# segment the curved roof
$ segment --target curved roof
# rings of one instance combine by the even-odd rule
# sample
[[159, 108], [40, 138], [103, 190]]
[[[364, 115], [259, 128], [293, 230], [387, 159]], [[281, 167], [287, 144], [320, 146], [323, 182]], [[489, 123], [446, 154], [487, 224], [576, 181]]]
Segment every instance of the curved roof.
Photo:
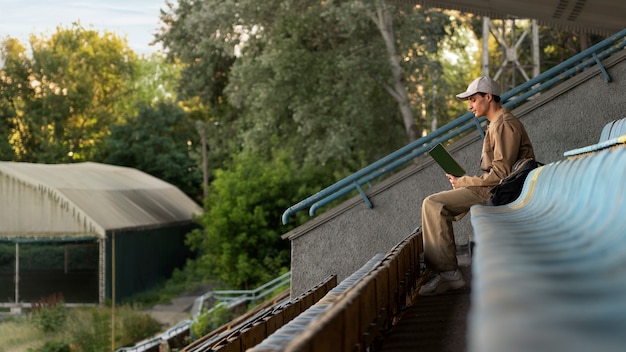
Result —
[[42, 164], [7, 162], [0, 162], [0, 239], [31, 238], [44, 238], [67, 239], [88, 237], [93, 238], [104, 238], [107, 232], [164, 226], [191, 221], [193, 216], [201, 213], [202, 209], [179, 189], [170, 184], [136, 169], [90, 162], [71, 164]]
[[472, 1], [460, 0], [387, 0], [391, 2], [419, 4], [425, 6], [459, 10], [493, 18], [523, 18], [536, 19], [541, 23], [552, 27], [570, 30], [577, 30], [606, 35], [612, 34], [626, 28], [626, 1], [619, 0], [476, 0]]

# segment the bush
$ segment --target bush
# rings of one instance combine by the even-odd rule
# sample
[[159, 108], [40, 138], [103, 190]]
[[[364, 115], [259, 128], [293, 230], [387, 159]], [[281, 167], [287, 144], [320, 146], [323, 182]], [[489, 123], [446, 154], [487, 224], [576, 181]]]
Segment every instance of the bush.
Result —
[[124, 346], [128, 345], [132, 345], [137, 342], [152, 336], [160, 332], [161, 328], [160, 323], [150, 316], [150, 315], [136, 311], [133, 311], [128, 313], [131, 313], [122, 319], [122, 335], [119, 342]]
[[111, 344], [111, 323], [111, 316], [109, 312], [94, 307], [91, 311], [91, 319], [83, 323], [76, 324], [72, 332], [73, 345], [76, 346], [78, 351], [85, 352], [97, 352], [110, 350]]
[[[36, 352], [71, 352], [71, 348], [69, 344], [65, 342], [61, 341], [59, 342], [48, 342], [43, 345], [43, 346], [36, 350]], [[31, 349], [27, 350], [30, 352], [34, 352], [35, 351]]]
[[[62, 303], [51, 298], [47, 298], [33, 304], [33, 313], [26, 317], [18, 316], [12, 316], [0, 322], [0, 352], [5, 351], [8, 345], [10, 351], [47, 352], [97, 352], [111, 350], [112, 315], [111, 307], [92, 307], [66, 308]], [[142, 340], [155, 336], [161, 329], [160, 323], [136, 306], [124, 305], [115, 308], [115, 348], [131, 346]]]
[[[83, 315], [77, 316], [71, 327], [72, 333], [72, 344], [77, 347], [76, 351], [87, 352], [97, 352], [110, 350], [111, 344], [111, 311], [98, 308], [92, 308], [90, 316]], [[161, 328], [159, 322], [147, 314], [132, 306], [124, 305], [116, 308], [115, 314], [116, 318], [115, 335], [115, 343], [116, 347], [131, 346], [140, 341], [151, 337], [160, 332]]]
[[205, 335], [230, 321], [232, 318], [228, 306], [224, 304], [216, 304], [213, 309], [204, 312], [192, 323], [190, 331], [192, 340], [195, 340]]
[[45, 333], [60, 331], [63, 327], [67, 318], [67, 310], [64, 305], [64, 297], [59, 293], [58, 295], [52, 295], [48, 297], [43, 297], [37, 302], [33, 302], [31, 306], [33, 314], [33, 323]]

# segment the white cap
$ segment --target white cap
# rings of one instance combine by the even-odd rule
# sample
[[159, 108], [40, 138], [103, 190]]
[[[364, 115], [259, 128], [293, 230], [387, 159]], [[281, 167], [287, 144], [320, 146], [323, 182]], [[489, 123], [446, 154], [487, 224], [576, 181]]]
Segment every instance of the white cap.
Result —
[[456, 95], [456, 98], [460, 100], [466, 100], [471, 96], [477, 93], [487, 93], [491, 94], [495, 96], [500, 96], [500, 89], [498, 83], [486, 76], [483, 76], [476, 79], [470, 83], [466, 91], [462, 93]]

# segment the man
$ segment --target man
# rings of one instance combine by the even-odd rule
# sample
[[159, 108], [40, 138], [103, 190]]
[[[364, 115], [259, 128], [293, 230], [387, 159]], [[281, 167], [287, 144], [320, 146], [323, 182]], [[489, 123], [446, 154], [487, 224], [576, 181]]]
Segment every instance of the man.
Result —
[[422, 286], [419, 295], [434, 295], [450, 290], [464, 287], [465, 283], [457, 264], [456, 249], [452, 221], [458, 221], [468, 212], [471, 206], [478, 204], [485, 205], [490, 195], [490, 190], [509, 174], [514, 164], [518, 159], [535, 157], [531, 142], [523, 125], [507, 108], [503, 108], [500, 103], [500, 90], [498, 84], [490, 78], [483, 76], [473, 81], [464, 92], [456, 95], [457, 99], [469, 101], [469, 108], [477, 119], [484, 115], [489, 122], [483, 143], [480, 168], [485, 172], [479, 176], [466, 176], [456, 177], [447, 173], [452, 189], [431, 195], [423, 200], [422, 213], [422, 227], [425, 263], [432, 275], [431, 279]]

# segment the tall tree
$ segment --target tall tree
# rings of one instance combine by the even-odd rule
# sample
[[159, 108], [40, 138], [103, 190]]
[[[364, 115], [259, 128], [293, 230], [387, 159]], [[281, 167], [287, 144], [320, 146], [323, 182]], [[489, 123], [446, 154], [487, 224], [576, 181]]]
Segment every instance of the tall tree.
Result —
[[[168, 62], [162, 54], [153, 54], [149, 56], [143, 56], [134, 62], [133, 69], [132, 81], [128, 83], [127, 93], [132, 97], [124, 102], [132, 105], [126, 109], [130, 112], [143, 104], [155, 106], [163, 102], [178, 102], [177, 93], [178, 84], [180, 80], [182, 65], [177, 62]], [[135, 115], [131, 113], [128, 115]]]
[[129, 116], [125, 120], [111, 126], [111, 133], [107, 137], [98, 157], [106, 163], [132, 167], [136, 168], [175, 185], [193, 199], [200, 203], [202, 194], [200, 185], [201, 175], [198, 166], [197, 149], [199, 138], [194, 122], [188, 119], [188, 114], [171, 102], [161, 102], [153, 106], [143, 105], [136, 116]]
[[[424, 8], [405, 6], [391, 7], [378, 1], [334, 1], [311, 4], [305, 1], [269, 1], [260, 6], [252, 1], [181, 0], [161, 16], [167, 28], [159, 37], [172, 54], [190, 65], [183, 70], [191, 74], [184, 84], [188, 93], [213, 98], [221, 87], [220, 100], [231, 103], [239, 111], [237, 121], [244, 145], [266, 154], [276, 147], [271, 142], [275, 136], [283, 147], [300, 151], [296, 156], [303, 161], [323, 164], [331, 159], [341, 159], [352, 170], [371, 162], [404, 144], [401, 134], [411, 132], [411, 139], [418, 134], [411, 112], [416, 109], [414, 97], [417, 89], [409, 85], [419, 85], [427, 77], [442, 70], [427, 53], [437, 51], [437, 45], [450, 28], [448, 16]], [[404, 36], [388, 37], [395, 31], [401, 32]], [[392, 49], [388, 52], [384, 38]], [[306, 150], [301, 147], [304, 140], [307, 145]]]
[[25, 50], [20, 50], [12, 38], [4, 42], [5, 67], [3, 71], [4, 92], [20, 93], [20, 95], [1, 101], [4, 120], [13, 120], [11, 128], [4, 137], [11, 143], [15, 160], [54, 163], [78, 160], [90, 160], [98, 144], [106, 134], [111, 123], [118, 121], [127, 112], [129, 104], [124, 101], [129, 98], [127, 90], [136, 56], [128, 46], [125, 40], [107, 32], [101, 33], [84, 29], [78, 23], [69, 28], [59, 28], [50, 38], [30, 36], [30, 58]]
[[26, 49], [17, 39], [7, 38], [3, 42], [0, 48], [0, 57], [4, 63], [0, 71], [0, 159], [5, 160], [17, 160], [17, 155], [16, 151], [13, 147], [14, 140], [21, 127], [19, 123], [22, 116], [25, 105], [33, 99], [34, 90], [24, 83], [28, 81], [28, 77], [31, 71], [29, 65], [22, 59], [26, 54]]
[[[297, 0], [268, 0], [261, 4], [252, 0], [180, 0], [161, 13], [164, 29], [157, 37], [173, 60], [178, 58], [184, 65], [178, 97], [188, 102], [201, 102], [205, 110], [196, 114], [201, 121], [220, 121], [220, 133], [235, 131], [229, 138], [233, 159], [222, 166], [215, 176], [205, 203], [206, 214], [201, 221], [205, 227], [189, 237], [190, 244], [201, 252], [198, 262], [232, 284], [247, 285], [267, 277], [286, 265], [285, 244], [276, 240], [286, 228], [280, 226], [280, 214], [290, 205], [336, 180], [404, 145], [409, 131], [414, 139], [418, 133], [412, 113], [418, 109], [419, 87], [443, 68], [432, 60], [440, 41], [447, 33], [450, 24], [448, 15], [418, 7], [384, 5], [385, 16], [378, 17], [377, 6], [384, 6], [377, 0], [360, 1], [352, 0], [316, 2]], [[377, 24], [379, 19], [384, 20], [384, 33]], [[404, 103], [398, 104], [398, 94], [403, 94]], [[299, 217], [291, 227], [306, 220]]]

